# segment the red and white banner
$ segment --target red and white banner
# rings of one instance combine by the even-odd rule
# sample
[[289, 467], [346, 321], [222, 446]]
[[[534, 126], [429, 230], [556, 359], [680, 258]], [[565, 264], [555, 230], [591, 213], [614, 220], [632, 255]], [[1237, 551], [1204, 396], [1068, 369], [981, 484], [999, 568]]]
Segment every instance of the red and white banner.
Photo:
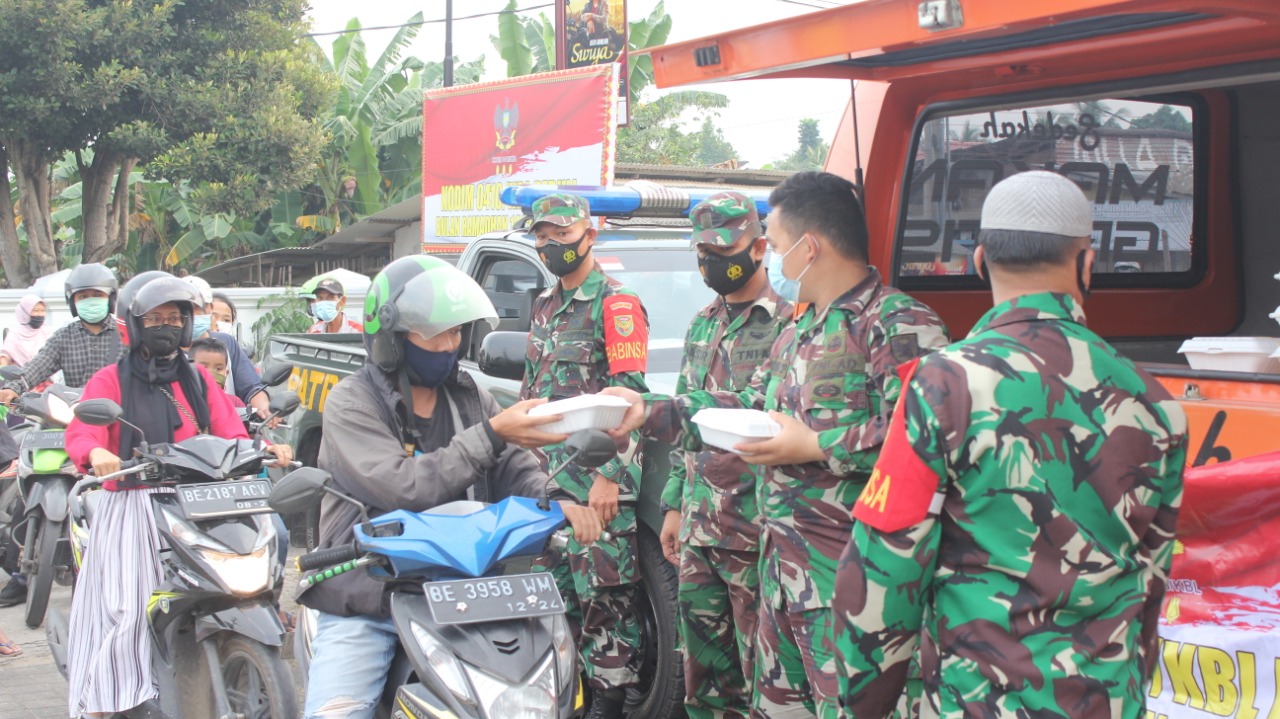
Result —
[[1172, 566], [1160, 626], [1161, 648], [1147, 701], [1147, 718], [1280, 717], [1280, 547], [1280, 451], [1232, 461], [1187, 469]]
[[608, 64], [430, 91], [425, 94], [423, 146], [423, 214], [424, 244], [465, 241], [488, 232], [508, 229], [520, 218], [520, 210], [502, 204], [498, 196], [506, 186], [529, 184], [610, 185], [614, 159], [616, 65]]

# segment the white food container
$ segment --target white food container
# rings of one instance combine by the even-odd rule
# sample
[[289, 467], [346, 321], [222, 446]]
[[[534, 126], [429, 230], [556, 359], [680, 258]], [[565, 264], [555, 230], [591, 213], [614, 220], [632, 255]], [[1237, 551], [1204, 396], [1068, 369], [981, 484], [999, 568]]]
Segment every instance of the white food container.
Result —
[[576, 397], [551, 402], [531, 408], [528, 414], [534, 416], [561, 415], [563, 419], [539, 427], [540, 430], [550, 433], [570, 433], [586, 429], [611, 430], [620, 426], [629, 404], [624, 398], [607, 395], [581, 395]]
[[1269, 316], [1278, 323], [1280, 323], [1280, 307], [1279, 307], [1269, 315]]
[[1197, 337], [1184, 342], [1178, 352], [1184, 355], [1193, 369], [1262, 373], [1280, 373], [1280, 339], [1268, 337]]
[[781, 430], [781, 426], [762, 411], [750, 409], [736, 409], [712, 408], [700, 410], [691, 419], [699, 428], [704, 444], [741, 455], [734, 447], [738, 443], [763, 440], [777, 435]]

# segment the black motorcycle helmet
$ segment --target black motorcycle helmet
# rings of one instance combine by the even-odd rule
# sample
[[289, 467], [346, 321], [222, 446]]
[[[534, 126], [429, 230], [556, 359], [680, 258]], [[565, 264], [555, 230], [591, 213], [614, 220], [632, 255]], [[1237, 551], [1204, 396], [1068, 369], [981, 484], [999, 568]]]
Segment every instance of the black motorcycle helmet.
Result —
[[129, 346], [128, 310], [136, 294], [140, 288], [152, 280], [163, 277], [171, 277], [171, 274], [163, 271], [154, 270], [141, 273], [132, 278], [119, 290], [118, 299], [119, 305], [123, 310], [117, 317], [117, 326], [121, 333], [122, 343]]
[[64, 287], [65, 299], [73, 317], [79, 317], [73, 298], [75, 293], [83, 290], [94, 289], [104, 292], [108, 295], [109, 313], [115, 311], [119, 284], [114, 271], [104, 265], [98, 263], [80, 264], [68, 274]]
[[142, 316], [160, 306], [169, 303], [177, 303], [184, 320], [180, 347], [188, 347], [192, 341], [192, 328], [193, 306], [200, 303], [201, 299], [197, 291], [191, 284], [168, 273], [161, 272], [137, 288], [133, 294], [127, 312], [127, 331], [130, 350], [141, 347], [143, 332]]

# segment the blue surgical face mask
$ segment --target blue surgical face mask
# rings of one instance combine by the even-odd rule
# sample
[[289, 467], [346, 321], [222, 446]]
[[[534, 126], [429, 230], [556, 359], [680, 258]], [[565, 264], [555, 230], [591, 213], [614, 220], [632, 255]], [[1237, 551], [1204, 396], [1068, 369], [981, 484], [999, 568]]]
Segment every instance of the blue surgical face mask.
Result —
[[200, 338], [211, 329], [212, 319], [212, 315], [194, 315], [192, 318], [192, 338]]
[[405, 362], [409, 369], [411, 384], [434, 389], [442, 385], [451, 373], [457, 361], [458, 349], [450, 351], [432, 351], [423, 349], [412, 343], [407, 336], [403, 342]]
[[78, 317], [84, 321], [93, 324], [99, 323], [106, 319], [110, 310], [108, 298], [102, 297], [89, 297], [76, 301], [75, 305]]
[[802, 237], [801, 241], [797, 241], [793, 246], [784, 253], [780, 254], [771, 250], [767, 270], [770, 282], [775, 292], [783, 299], [793, 303], [799, 301], [800, 280], [812, 264], [806, 267], [796, 279], [787, 278], [783, 272], [783, 259], [806, 239]]
[[338, 314], [337, 301], [315, 301], [312, 310], [314, 316], [319, 320], [326, 323], [332, 321]]

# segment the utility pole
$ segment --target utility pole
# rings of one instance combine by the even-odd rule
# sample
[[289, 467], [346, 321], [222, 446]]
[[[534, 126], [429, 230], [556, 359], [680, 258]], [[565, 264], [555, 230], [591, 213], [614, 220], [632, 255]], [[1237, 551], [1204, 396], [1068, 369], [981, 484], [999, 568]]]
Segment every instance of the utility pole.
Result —
[[445, 28], [445, 52], [443, 76], [443, 87], [451, 87], [453, 84], [453, 73], [454, 75], [452, 40], [452, 0], [445, 0], [446, 9]]

